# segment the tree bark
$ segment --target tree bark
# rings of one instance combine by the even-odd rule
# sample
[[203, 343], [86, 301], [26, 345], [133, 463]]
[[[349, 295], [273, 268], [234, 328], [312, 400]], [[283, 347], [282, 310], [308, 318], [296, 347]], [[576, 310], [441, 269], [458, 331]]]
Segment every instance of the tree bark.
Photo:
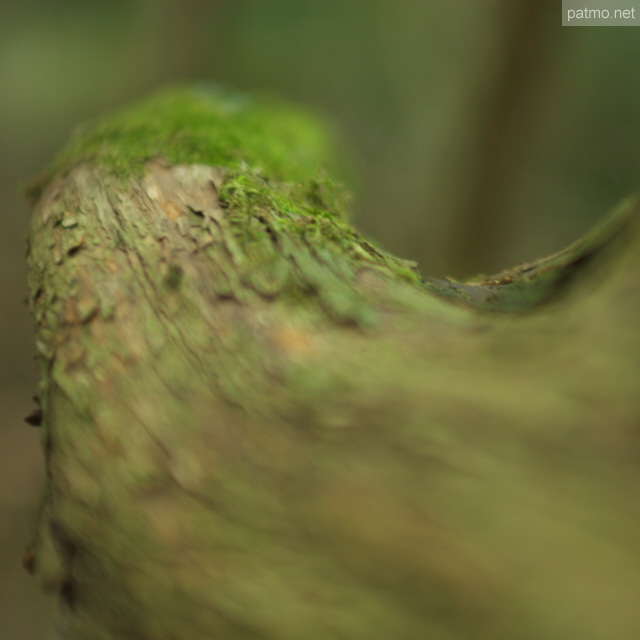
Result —
[[[273, 113], [258, 104], [224, 109], [187, 94], [170, 130], [152, 128], [170, 112], [137, 110], [86, 131], [54, 167], [39, 190], [28, 241], [30, 303], [35, 323], [47, 475], [46, 496], [38, 533], [24, 560], [45, 587], [61, 594], [60, 637], [66, 640], [345, 639], [629, 639], [640, 637], [637, 601], [640, 585], [638, 432], [640, 425], [640, 220], [635, 203], [627, 203], [598, 230], [560, 254], [475, 284], [422, 280], [412, 266], [379, 251], [347, 225], [334, 204], [332, 183], [313, 171], [300, 176], [298, 159], [311, 143], [308, 134], [282, 143], [291, 147], [291, 168], [273, 151], [273, 170], [243, 146], [247, 111], [263, 117], [268, 139]], [[195, 144], [205, 129], [192, 126], [195, 111], [226, 132], [240, 126], [228, 154]], [[142, 137], [116, 163], [110, 144], [129, 139], [133, 130]], [[175, 153], [197, 151], [183, 163]]]

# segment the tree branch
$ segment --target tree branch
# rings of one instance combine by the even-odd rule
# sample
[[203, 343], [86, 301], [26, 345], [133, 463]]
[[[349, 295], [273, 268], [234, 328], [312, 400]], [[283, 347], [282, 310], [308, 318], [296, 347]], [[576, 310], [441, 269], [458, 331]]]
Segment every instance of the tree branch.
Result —
[[48, 477], [41, 524], [27, 561], [45, 587], [61, 593], [61, 638], [89, 640], [251, 638], [279, 639], [499, 638], [637, 638], [639, 572], [637, 435], [640, 374], [639, 218], [634, 204], [627, 204], [607, 225], [562, 254], [479, 283], [423, 281], [413, 266], [376, 248], [351, 229], [343, 216], [340, 191], [323, 170], [327, 144], [316, 124], [304, 114], [277, 105], [185, 90], [164, 95], [84, 130], [40, 183], [28, 244], [30, 298], [42, 377], [39, 391]]

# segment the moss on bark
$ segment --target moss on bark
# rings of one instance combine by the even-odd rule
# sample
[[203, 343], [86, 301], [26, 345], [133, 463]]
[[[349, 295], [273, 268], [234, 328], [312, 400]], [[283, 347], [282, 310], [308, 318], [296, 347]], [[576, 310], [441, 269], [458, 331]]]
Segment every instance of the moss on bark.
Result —
[[29, 285], [42, 378], [40, 389], [48, 480], [42, 522], [28, 562], [43, 584], [61, 594], [61, 637], [69, 640], [258, 638], [286, 640], [428, 638], [631, 640], [639, 635], [635, 594], [640, 590], [637, 442], [640, 386], [639, 217], [632, 203], [605, 228], [561, 255], [477, 284], [423, 281], [413, 266], [376, 248], [348, 226], [323, 167], [326, 143], [308, 117], [282, 108], [182, 92], [163, 95], [89, 129], [64, 152], [44, 182], [29, 234]]

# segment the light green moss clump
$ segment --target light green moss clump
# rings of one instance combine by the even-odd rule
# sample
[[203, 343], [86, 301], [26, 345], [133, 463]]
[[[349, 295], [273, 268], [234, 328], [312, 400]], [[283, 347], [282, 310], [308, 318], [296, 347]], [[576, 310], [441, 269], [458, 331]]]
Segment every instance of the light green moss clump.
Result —
[[61, 153], [41, 181], [41, 185], [57, 174], [82, 161], [93, 161], [122, 179], [141, 175], [145, 162], [162, 157], [171, 164], [204, 164], [223, 168], [235, 173], [248, 173], [264, 176], [271, 181], [297, 185], [296, 191], [288, 194], [289, 198], [310, 198], [325, 215], [343, 216], [343, 199], [341, 188], [326, 177], [327, 166], [334, 163], [330, 137], [315, 117], [304, 110], [272, 100], [251, 98], [225, 90], [214, 84], [201, 84], [162, 92], [132, 107], [80, 128], [74, 139]]

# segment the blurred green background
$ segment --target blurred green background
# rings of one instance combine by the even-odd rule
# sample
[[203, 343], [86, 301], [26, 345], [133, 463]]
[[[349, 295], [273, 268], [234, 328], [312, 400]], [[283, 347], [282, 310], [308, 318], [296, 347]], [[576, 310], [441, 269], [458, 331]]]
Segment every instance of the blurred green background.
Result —
[[0, 639], [39, 640], [50, 637], [52, 606], [21, 567], [21, 555], [34, 523], [43, 478], [37, 431], [24, 425], [36, 383], [25, 297], [24, 238], [29, 212], [18, 187], [36, 175], [64, 143], [74, 125], [173, 82], [212, 79], [246, 91], [263, 91], [311, 106], [331, 123], [348, 154], [354, 178], [353, 220], [364, 233], [392, 252], [418, 261], [424, 275], [461, 277], [494, 271], [558, 250], [580, 235], [618, 201], [636, 189], [640, 166], [640, 84], [636, 75], [640, 51], [640, 31], [633, 28], [561, 28], [561, 0], [459, 0], [453, 4], [434, 0], [326, 0], [322, 2], [291, 0], [21, 0], [0, 5]]

